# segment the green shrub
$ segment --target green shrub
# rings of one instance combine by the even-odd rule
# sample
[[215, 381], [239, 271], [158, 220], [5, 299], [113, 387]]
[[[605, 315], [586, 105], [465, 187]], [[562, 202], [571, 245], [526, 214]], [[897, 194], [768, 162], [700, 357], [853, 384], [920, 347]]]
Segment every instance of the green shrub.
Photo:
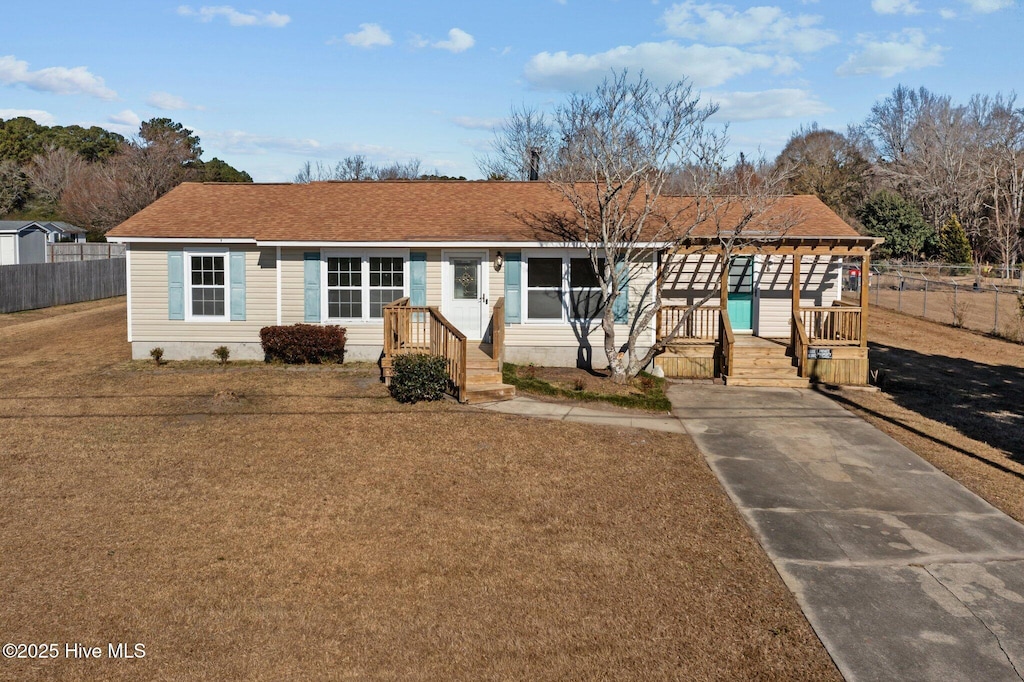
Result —
[[432, 401], [442, 399], [449, 385], [446, 362], [445, 358], [424, 354], [408, 354], [397, 356], [394, 361], [390, 387], [390, 392], [395, 399], [403, 403], [415, 403], [419, 401]]
[[260, 338], [267, 362], [277, 361], [289, 364], [301, 364], [342, 363], [344, 357], [346, 337], [346, 329], [336, 325], [324, 325], [297, 324], [288, 326], [270, 326], [260, 329]]
[[225, 346], [219, 346], [212, 351], [212, 354], [219, 359], [221, 365], [223, 366], [227, 364], [230, 354], [229, 349]]
[[155, 347], [150, 350], [150, 356], [155, 362], [159, 366], [163, 364], [163, 360], [164, 350], [160, 347]]

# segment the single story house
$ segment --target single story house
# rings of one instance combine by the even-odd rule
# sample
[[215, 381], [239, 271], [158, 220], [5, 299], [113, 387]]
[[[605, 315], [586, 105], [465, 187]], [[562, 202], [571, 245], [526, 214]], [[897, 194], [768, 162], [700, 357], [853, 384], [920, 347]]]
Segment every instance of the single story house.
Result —
[[57, 221], [0, 221], [0, 265], [28, 264], [49, 262], [50, 256], [48, 245], [61, 242], [86, 242], [86, 230], [68, 223]]
[[[374, 362], [407, 348], [428, 348], [439, 332], [424, 320], [432, 314], [457, 338], [505, 361], [555, 366], [602, 365], [604, 340], [593, 314], [579, 314], [577, 304], [594, 284], [582, 246], [536, 230], [524, 216], [567, 211], [565, 199], [544, 182], [441, 182], [399, 181], [292, 184], [184, 183], [108, 233], [108, 240], [126, 244], [128, 275], [128, 335], [134, 358], [146, 358], [153, 347], [162, 347], [167, 359], [208, 358], [216, 346], [227, 345], [233, 358], [262, 358], [259, 333], [263, 326], [299, 323], [338, 324], [347, 328], [346, 358]], [[747, 227], [752, 238], [723, 251], [720, 226], [698, 225], [682, 247], [650, 244], [647, 263], [632, 279], [616, 313], [623, 339], [631, 316], [654, 277], [661, 277], [662, 308], [644, 335], [648, 347], [675, 325], [684, 309], [703, 301], [700, 312], [685, 320], [678, 342], [659, 358], [656, 370], [675, 376], [725, 376], [736, 384], [755, 375], [751, 367], [773, 365], [756, 357], [783, 353], [775, 377], [866, 383], [866, 302], [841, 302], [842, 259], [862, 258], [865, 273], [875, 239], [861, 236], [814, 196], [777, 198], [761, 220]], [[793, 215], [783, 230], [767, 217]], [[667, 206], [684, 198], [662, 197]]]

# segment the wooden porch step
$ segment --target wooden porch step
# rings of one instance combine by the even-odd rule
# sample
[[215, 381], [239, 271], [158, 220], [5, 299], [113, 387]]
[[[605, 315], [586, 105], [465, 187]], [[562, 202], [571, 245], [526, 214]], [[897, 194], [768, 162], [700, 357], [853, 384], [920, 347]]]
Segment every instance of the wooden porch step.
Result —
[[783, 378], [792, 377], [797, 377], [797, 368], [792, 366], [784, 367], [754, 367], [734, 366], [730, 372], [729, 376], [736, 377], [755, 377], [774, 378], [779, 377]]
[[766, 356], [749, 356], [734, 353], [733, 362], [734, 367], [739, 368], [792, 369], [793, 365], [792, 358], [784, 354], [780, 355]]
[[740, 376], [728, 375], [723, 378], [726, 385], [753, 387], [776, 387], [809, 388], [809, 380], [798, 376], [780, 377], [746, 376]]
[[500, 383], [480, 384], [471, 384], [467, 386], [464, 398], [466, 403], [471, 404], [508, 400], [514, 398], [516, 393], [514, 386], [505, 384]]
[[468, 369], [466, 378], [468, 385], [492, 384], [498, 384], [502, 383], [502, 373], [495, 368], [489, 370], [475, 369]]

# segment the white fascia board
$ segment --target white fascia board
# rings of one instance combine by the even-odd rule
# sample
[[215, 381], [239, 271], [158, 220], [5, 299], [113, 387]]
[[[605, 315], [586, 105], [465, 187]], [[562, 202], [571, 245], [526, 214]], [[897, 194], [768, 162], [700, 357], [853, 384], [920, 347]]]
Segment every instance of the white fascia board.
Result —
[[140, 237], [124, 237], [114, 236], [108, 238], [108, 242], [125, 244], [138, 243], [171, 244], [256, 244], [257, 240], [250, 238], [162, 238]]
[[[376, 241], [354, 242], [287, 241], [258, 241], [257, 245], [263, 247], [326, 248], [380, 248], [443, 248], [447, 249], [496, 248], [516, 249], [529, 248], [587, 248], [600, 245], [597, 243], [567, 242], [483, 242], [417, 241], [406, 241], [384, 242]], [[671, 243], [656, 242], [642, 245], [634, 245], [634, 248], [669, 248]]]

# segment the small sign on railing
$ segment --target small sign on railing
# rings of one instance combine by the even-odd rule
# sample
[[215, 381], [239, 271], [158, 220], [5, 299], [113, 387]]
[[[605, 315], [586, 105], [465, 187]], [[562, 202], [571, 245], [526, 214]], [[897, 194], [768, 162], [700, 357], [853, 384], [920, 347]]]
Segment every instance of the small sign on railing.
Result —
[[832, 359], [832, 348], [817, 348], [809, 347], [807, 350], [807, 359], [824, 359], [828, 360]]

